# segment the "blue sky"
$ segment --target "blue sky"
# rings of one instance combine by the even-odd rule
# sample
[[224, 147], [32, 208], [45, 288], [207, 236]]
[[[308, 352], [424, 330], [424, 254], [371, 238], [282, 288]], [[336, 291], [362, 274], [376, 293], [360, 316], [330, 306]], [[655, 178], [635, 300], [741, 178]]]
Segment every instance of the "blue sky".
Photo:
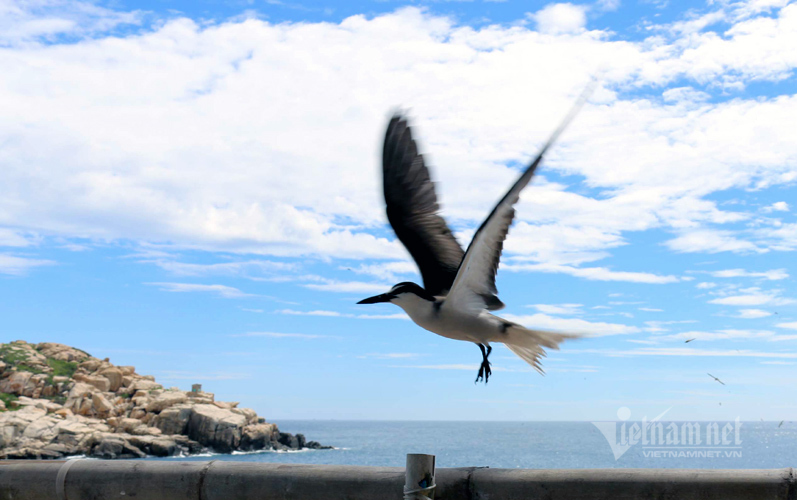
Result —
[[[624, 406], [637, 418], [668, 412], [672, 419], [793, 419], [797, 352], [797, 290], [795, 286], [797, 143], [794, 138], [797, 5], [781, 0], [698, 2], [606, 0], [585, 3], [507, 2], [114, 1], [12, 0], [0, 3], [0, 217], [0, 311], [3, 339], [68, 343], [183, 389], [198, 381], [223, 400], [236, 400], [271, 419], [609, 420]], [[380, 191], [379, 153], [386, 120], [397, 107], [407, 110], [436, 181], [445, 214], [463, 244], [566, 112], [587, 81], [597, 73], [602, 79], [589, 104], [553, 150], [521, 199], [497, 280], [506, 316], [529, 327], [589, 333], [546, 358], [544, 378], [500, 345], [492, 355], [494, 374], [487, 386], [472, 384], [481, 357], [475, 345], [443, 339], [412, 325], [393, 305], [356, 306], [356, 301], [419, 276], [386, 223]]]

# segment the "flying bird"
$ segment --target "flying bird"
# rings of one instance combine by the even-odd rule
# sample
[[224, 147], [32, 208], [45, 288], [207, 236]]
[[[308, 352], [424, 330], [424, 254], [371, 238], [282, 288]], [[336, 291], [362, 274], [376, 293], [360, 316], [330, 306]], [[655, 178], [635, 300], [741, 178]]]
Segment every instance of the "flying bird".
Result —
[[689, 343], [695, 340], [696, 340], [696, 338], [692, 338], [687, 340], [686, 339], [685, 343]]
[[514, 205], [518, 202], [521, 191], [527, 186], [546, 152], [579, 110], [592, 90], [588, 87], [539, 153], [479, 227], [466, 251], [460, 246], [446, 222], [441, 216], [433, 182], [423, 156], [419, 153], [406, 118], [396, 113], [389, 122], [383, 146], [383, 187], [388, 219], [396, 234], [416, 262], [424, 283], [423, 287], [411, 282], [398, 283], [385, 293], [361, 300], [358, 304], [389, 302], [401, 307], [416, 324], [427, 330], [450, 339], [473, 342], [479, 347], [483, 358], [475, 380], [487, 383], [491, 373], [489, 358], [492, 349], [491, 342], [501, 342], [542, 374], [540, 357], [545, 356], [544, 348], [557, 349], [560, 342], [580, 335], [529, 329], [490, 313], [505, 307], [497, 295], [495, 280], [504, 241], [515, 214]]
[[778, 426], [778, 428], [782, 427], [782, 426], [784, 422], [783, 420], [781, 421], [780, 422]]
[[709, 373], [707, 373], [709, 376], [718, 382], [723, 385], [727, 385], [723, 382], [718, 378], [714, 376]]

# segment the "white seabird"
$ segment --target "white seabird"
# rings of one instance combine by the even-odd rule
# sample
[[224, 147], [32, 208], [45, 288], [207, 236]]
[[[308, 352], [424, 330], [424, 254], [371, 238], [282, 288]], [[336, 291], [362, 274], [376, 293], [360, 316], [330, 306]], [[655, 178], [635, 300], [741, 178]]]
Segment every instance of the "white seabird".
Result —
[[557, 349], [561, 341], [581, 335], [529, 329], [490, 313], [505, 306], [496, 295], [495, 279], [504, 242], [515, 213], [514, 207], [523, 188], [528, 184], [545, 153], [569, 123], [586, 100], [591, 89], [588, 88], [530, 165], [494, 208], [475, 234], [465, 253], [440, 215], [435, 189], [422, 155], [418, 151], [406, 119], [398, 114], [393, 116], [387, 128], [383, 150], [383, 183], [387, 217], [397, 236], [418, 265], [425, 287], [409, 282], [399, 283], [386, 293], [361, 300], [358, 304], [390, 302], [402, 308], [417, 325], [446, 338], [474, 342], [479, 346], [483, 358], [476, 380], [488, 381], [491, 371], [488, 359], [492, 349], [490, 342], [501, 342], [541, 373], [540, 357], [545, 355], [543, 348]]

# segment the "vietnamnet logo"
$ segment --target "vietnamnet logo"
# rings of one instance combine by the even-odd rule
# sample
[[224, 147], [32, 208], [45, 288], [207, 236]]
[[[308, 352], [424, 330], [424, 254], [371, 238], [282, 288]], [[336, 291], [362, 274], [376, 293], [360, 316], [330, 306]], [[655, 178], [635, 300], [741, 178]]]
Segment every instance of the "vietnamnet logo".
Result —
[[742, 424], [738, 417], [732, 422], [678, 422], [661, 420], [671, 408], [652, 419], [645, 417], [640, 421], [630, 421], [631, 409], [622, 406], [617, 412], [619, 421], [591, 422], [603, 435], [609, 444], [616, 461], [634, 446], [641, 447], [643, 456], [647, 458], [738, 458], [742, 457], [740, 432]]

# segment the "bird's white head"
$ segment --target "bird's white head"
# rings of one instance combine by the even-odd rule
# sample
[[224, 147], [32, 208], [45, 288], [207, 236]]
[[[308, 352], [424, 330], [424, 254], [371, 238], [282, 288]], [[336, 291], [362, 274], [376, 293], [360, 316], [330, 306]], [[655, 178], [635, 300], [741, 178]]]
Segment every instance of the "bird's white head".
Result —
[[390, 302], [398, 304], [411, 296], [418, 297], [424, 300], [434, 302], [435, 298], [424, 289], [415, 283], [409, 282], [402, 282], [393, 286], [389, 292], [364, 299], [358, 302], [358, 304], [371, 304], [383, 302]]

